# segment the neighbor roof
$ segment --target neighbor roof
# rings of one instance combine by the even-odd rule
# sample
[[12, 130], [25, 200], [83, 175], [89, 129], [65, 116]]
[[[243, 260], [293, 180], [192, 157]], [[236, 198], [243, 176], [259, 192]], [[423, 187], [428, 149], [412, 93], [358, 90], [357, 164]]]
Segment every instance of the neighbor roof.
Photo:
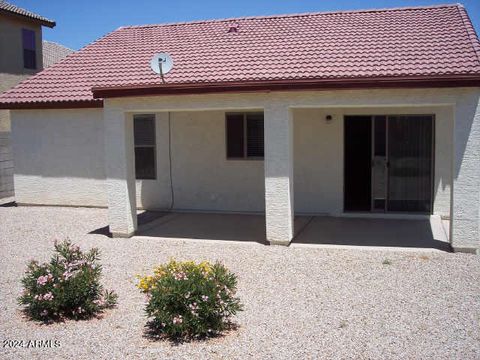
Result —
[[44, 40], [42, 46], [43, 63], [43, 67], [46, 68], [58, 62], [73, 52], [73, 50], [62, 45], [54, 42]]
[[55, 21], [51, 20], [39, 15], [24, 9], [8, 3], [6, 1], [0, 0], [0, 13], [3, 13], [16, 16], [21, 16], [38, 22], [42, 25], [52, 28], [56, 25]]
[[[49, 68], [28, 79], [0, 97], [0, 106], [4, 108], [25, 107], [47, 107], [53, 104], [64, 106], [89, 106], [95, 104], [94, 98], [159, 93], [183, 93], [209, 91], [228, 91], [246, 89], [285, 89], [290, 87], [321, 88], [336, 86], [398, 86], [402, 81], [417, 86], [458, 86], [468, 84], [480, 85], [480, 43], [466, 12], [462, 5], [442, 5], [442, 6], [305, 14], [244, 18], [157, 25], [122, 27], [89, 45]], [[174, 67], [165, 77], [165, 82], [150, 69], [150, 60], [156, 52], [167, 52], [173, 57]]]

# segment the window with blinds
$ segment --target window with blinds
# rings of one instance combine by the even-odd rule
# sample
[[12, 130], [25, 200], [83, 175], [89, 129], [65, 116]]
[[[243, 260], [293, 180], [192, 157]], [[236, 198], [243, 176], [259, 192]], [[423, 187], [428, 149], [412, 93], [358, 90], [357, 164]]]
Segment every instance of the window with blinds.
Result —
[[226, 125], [227, 159], [264, 159], [264, 117], [263, 113], [248, 113], [226, 113]]
[[22, 41], [23, 51], [24, 69], [37, 69], [36, 58], [36, 50], [35, 31], [28, 29], [22, 29]]
[[155, 115], [151, 114], [146, 115], [134, 115], [134, 136], [135, 158], [135, 167], [136, 179], [156, 179], [156, 154], [155, 127]]

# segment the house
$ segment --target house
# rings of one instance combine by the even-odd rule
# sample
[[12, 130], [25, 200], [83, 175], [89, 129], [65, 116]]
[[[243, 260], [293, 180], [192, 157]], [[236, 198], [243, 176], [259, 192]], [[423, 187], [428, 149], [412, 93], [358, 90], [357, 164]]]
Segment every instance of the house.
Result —
[[[108, 207], [110, 230], [114, 236], [130, 237], [137, 229], [136, 208], [193, 211], [265, 213], [267, 237], [269, 243], [288, 245], [294, 235], [294, 214], [325, 214], [336, 216], [395, 217], [413, 219], [434, 214], [450, 220], [450, 242], [455, 251], [475, 252], [480, 245], [480, 43], [465, 9], [460, 5], [439, 6], [257, 17], [119, 28], [0, 96], [1, 107], [12, 111], [16, 201], [21, 204], [39, 204]], [[156, 53], [166, 62], [157, 63]]]
[[[55, 22], [46, 18], [0, 0], [0, 93], [13, 87], [26, 78], [43, 69], [42, 58], [42, 25], [51, 28], [55, 27]], [[10, 146], [10, 120], [8, 111], [0, 110], [0, 199], [13, 196], [13, 161]]]
[[42, 45], [43, 55], [43, 68], [47, 68], [56, 63], [62, 60], [73, 52], [73, 50], [55, 42], [49, 41], [44, 40]]

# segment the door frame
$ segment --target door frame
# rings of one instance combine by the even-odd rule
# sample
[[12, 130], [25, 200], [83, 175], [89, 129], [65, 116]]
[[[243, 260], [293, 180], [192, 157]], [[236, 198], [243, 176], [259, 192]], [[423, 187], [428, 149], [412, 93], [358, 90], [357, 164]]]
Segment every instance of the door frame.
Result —
[[[435, 167], [436, 159], [435, 155], [436, 143], [436, 115], [432, 113], [396, 113], [380, 114], [376, 113], [371, 115], [365, 114], [343, 114], [343, 129], [342, 133], [343, 139], [343, 177], [342, 196], [343, 194], [342, 204], [343, 214], [367, 214], [384, 216], [393, 215], [408, 215], [417, 216], [434, 215], [435, 175]], [[346, 142], [345, 129], [346, 117], [354, 117], [357, 116], [362, 117], [371, 116], [372, 136], [371, 141], [372, 151], [371, 156], [373, 162], [374, 151], [373, 153], [374, 141], [374, 117], [379, 116], [386, 116], [386, 160], [388, 161], [388, 145], [389, 117], [396, 116], [427, 116], [431, 117], [432, 124], [431, 159], [430, 204], [430, 212], [412, 212], [390, 211], [387, 210], [388, 197], [389, 173], [389, 166], [386, 170], [386, 188], [385, 211], [373, 211], [373, 167], [371, 170], [372, 174], [371, 179], [371, 195], [370, 210], [366, 211], [345, 210], [345, 182], [346, 164], [345, 160], [346, 154]]]

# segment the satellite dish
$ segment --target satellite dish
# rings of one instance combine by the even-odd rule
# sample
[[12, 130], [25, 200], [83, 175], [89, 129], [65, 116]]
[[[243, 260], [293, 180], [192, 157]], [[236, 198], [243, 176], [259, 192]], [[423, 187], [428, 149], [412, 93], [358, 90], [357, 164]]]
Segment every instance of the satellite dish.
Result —
[[154, 55], [150, 63], [151, 67], [151, 68], [155, 73], [160, 74], [163, 78], [163, 75], [168, 73], [173, 67], [173, 61], [171, 57], [168, 53], [164, 53], [162, 52]]

